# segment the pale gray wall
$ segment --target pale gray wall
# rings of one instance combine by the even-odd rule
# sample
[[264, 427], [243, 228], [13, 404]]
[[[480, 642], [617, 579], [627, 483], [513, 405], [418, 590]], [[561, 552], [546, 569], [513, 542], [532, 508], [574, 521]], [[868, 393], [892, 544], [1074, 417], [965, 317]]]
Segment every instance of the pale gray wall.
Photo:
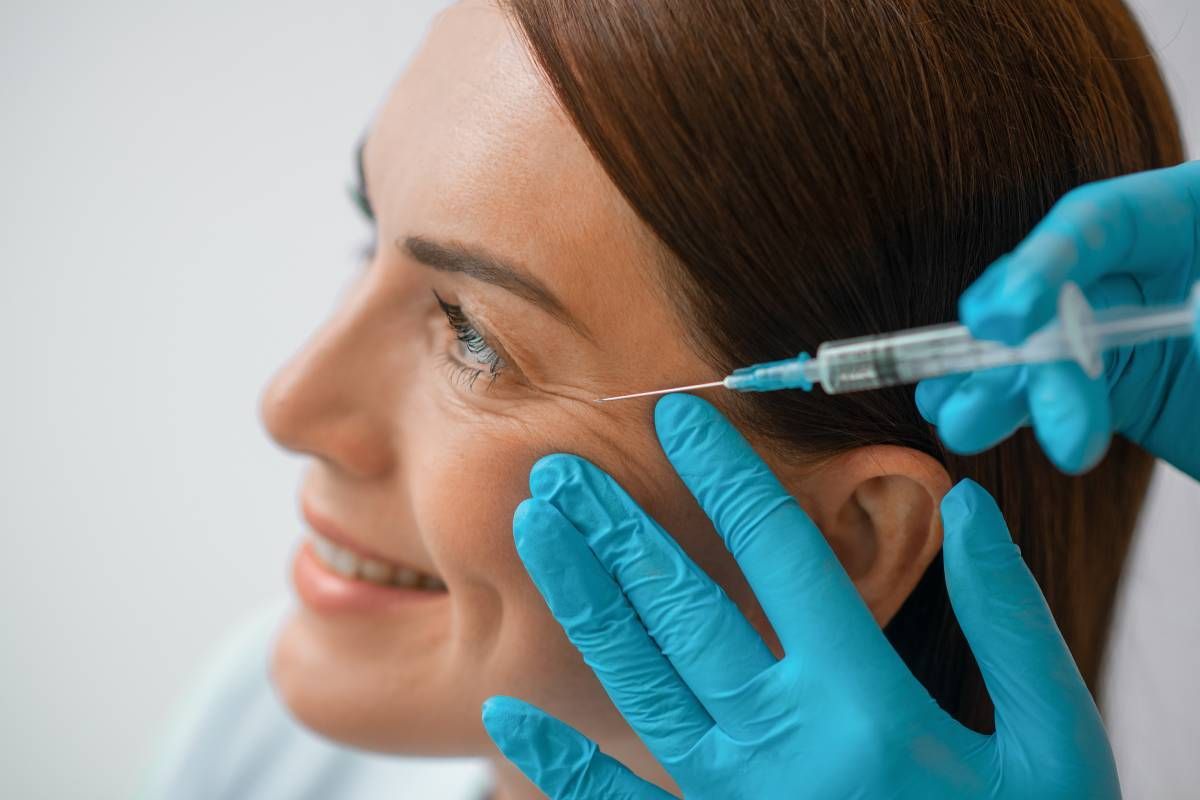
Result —
[[[364, 232], [344, 196], [352, 144], [440, 2], [316, 2], [120, 0], [108, 3], [24, 0], [0, 5], [0, 449], [0, 633], [0, 797], [104, 800], [128, 795], [140, 763], [191, 671], [216, 640], [250, 608], [286, 591], [285, 562], [300, 529], [294, 508], [300, 461], [280, 455], [261, 432], [254, 403], [266, 378], [326, 313], [355, 269], [354, 254]], [[1197, 632], [1198, 493], [1178, 479], [1157, 503], [1167, 519], [1146, 534], [1134, 571], [1137, 593], [1124, 618], [1126, 651], [1114, 711], [1127, 786], [1200, 786], [1200, 768], [1185, 742], [1200, 741], [1199, 704], [1183, 702], [1200, 661]], [[1163, 54], [1193, 141], [1200, 139], [1200, 14], [1185, 18], [1195, 0], [1146, 0], [1138, 4]], [[1150, 766], [1135, 748], [1158, 754]]]

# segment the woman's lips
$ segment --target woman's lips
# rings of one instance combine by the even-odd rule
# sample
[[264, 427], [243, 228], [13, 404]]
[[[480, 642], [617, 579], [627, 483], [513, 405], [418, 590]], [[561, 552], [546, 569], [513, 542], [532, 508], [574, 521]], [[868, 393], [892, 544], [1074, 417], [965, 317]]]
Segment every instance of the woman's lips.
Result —
[[314, 611], [331, 613], [350, 612], [377, 612], [445, 599], [448, 594], [444, 588], [409, 587], [392, 584], [375, 583], [363, 578], [353, 578], [340, 574], [322, 560], [314, 545], [315, 539], [306, 539], [297, 551], [292, 567], [292, 578], [302, 602]]
[[446, 586], [438, 577], [393, 560], [360, 545], [344, 533], [330, 520], [319, 513], [306, 497], [301, 498], [302, 513], [312, 532], [299, 549], [293, 562], [292, 575], [301, 600], [316, 611], [378, 611], [397, 606], [446, 597]]
[[[423, 570], [411, 565], [399, 563], [398, 559], [392, 558], [374, 550], [367, 545], [352, 538], [348, 535], [331, 520], [319, 512], [307, 497], [301, 497], [301, 513], [311, 530], [320, 538], [328, 541], [331, 545], [344, 549], [360, 559], [391, 566], [396, 570], [405, 570], [423, 574], [431, 574], [431, 570]], [[326, 557], [325, 562], [335, 567], [338, 565]], [[318, 555], [324, 555], [324, 550], [318, 549]]]

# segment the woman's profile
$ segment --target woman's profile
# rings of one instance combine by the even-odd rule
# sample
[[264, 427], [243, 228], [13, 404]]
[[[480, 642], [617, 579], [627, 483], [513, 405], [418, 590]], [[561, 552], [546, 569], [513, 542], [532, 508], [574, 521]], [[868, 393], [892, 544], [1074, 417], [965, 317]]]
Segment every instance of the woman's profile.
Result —
[[[479, 720], [481, 703], [496, 693], [525, 698], [574, 726], [649, 781], [675, 787], [616, 710], [544, 605], [512, 547], [512, 517], [537, 458], [555, 452], [577, 453], [613, 475], [778, 646], [742, 575], [658, 447], [647, 402], [595, 404], [595, 397], [711, 379], [742, 365], [785, 357], [827, 340], [953, 320], [957, 296], [984, 268], [1012, 248], [1064, 193], [1081, 183], [1180, 162], [1183, 152], [1170, 100], [1138, 26], [1120, 0], [1017, 0], [888, 2], [466, 0], [443, 12], [371, 124], [359, 154], [359, 203], [376, 228], [372, 255], [334, 314], [273, 379], [261, 399], [264, 424], [280, 446], [312, 457], [297, 500], [311, 529], [291, 567], [298, 600], [282, 619], [238, 647], [270, 654], [269, 677], [221, 681], [163, 773], [164, 790], [205, 796], [406, 797], [404, 785], [351, 789], [353, 764], [288, 756], [281, 713], [245, 737], [259, 795], [236, 787], [249, 773], [215, 767], [224, 755], [188, 744], [246, 723], [245, 710], [282, 706], [300, 725], [334, 742], [388, 755], [490, 759], [490, 797], [505, 800], [541, 796], [493, 748]], [[946, 451], [905, 388], [834, 397], [796, 392], [708, 396], [742, 431], [824, 533], [866, 603], [912, 671], [948, 713], [980, 731], [993, 725], [987, 693], [949, 608], [941, 569], [939, 499], [957, 479], [972, 477], [995, 495], [1089, 686], [1097, 687], [1113, 599], [1153, 459], [1127, 441], [1115, 442], [1104, 462], [1081, 477], [1059, 474], [1025, 430], [989, 452], [963, 457]], [[1020, 428], [1024, 411], [1016, 406], [994, 425]]]

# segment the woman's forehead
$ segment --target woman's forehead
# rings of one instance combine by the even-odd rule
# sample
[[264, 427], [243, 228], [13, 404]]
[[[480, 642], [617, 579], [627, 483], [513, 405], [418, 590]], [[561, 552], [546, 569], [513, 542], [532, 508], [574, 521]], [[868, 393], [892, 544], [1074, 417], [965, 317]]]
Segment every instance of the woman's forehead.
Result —
[[634, 302], [645, 305], [655, 283], [646, 266], [654, 262], [657, 247], [556, 102], [507, 19], [491, 5], [460, 4], [439, 15], [418, 54], [395, 85], [370, 134], [364, 156], [369, 190], [384, 241], [415, 233], [480, 246], [526, 268], [551, 287], [593, 329], [604, 330]]

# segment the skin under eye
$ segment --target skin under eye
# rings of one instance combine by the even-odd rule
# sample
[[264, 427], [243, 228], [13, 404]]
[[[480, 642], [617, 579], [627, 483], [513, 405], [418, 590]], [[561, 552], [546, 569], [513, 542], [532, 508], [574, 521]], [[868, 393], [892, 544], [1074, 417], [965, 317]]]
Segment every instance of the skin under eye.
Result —
[[460, 306], [448, 303], [434, 291], [435, 298], [455, 336], [456, 341], [455, 356], [449, 362], [454, 372], [454, 377], [472, 389], [480, 376], [487, 375], [491, 386], [507, 365], [505, 361], [464, 313]]

